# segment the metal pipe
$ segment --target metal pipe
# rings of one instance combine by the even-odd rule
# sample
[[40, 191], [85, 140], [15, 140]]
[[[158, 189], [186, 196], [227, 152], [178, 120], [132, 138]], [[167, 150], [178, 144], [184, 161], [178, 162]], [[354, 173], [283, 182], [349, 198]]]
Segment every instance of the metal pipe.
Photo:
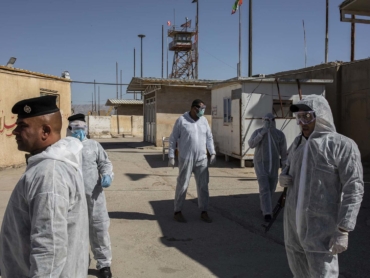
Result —
[[326, 30], [325, 47], [325, 63], [329, 62], [328, 61], [328, 38], [329, 22], [329, 0], [326, 0]]
[[355, 25], [354, 21], [355, 19], [355, 15], [352, 15], [351, 30], [351, 61], [354, 61], [355, 59]]
[[282, 101], [280, 91], [278, 80], [278, 78], [275, 78], [275, 81], [277, 86], [279, 99], [281, 108], [282, 116], [284, 119], [284, 114]]
[[196, 3], [197, 7], [196, 8], [196, 62], [195, 75], [195, 79], [198, 79], [198, 73], [199, 55], [199, 50], [198, 46], [199, 36], [199, 1], [201, 0], [197, 0]]
[[248, 65], [248, 76], [251, 77], [252, 75], [252, 30], [253, 28], [252, 23], [252, 0], [249, 0], [249, 48]]
[[134, 50], [134, 76], [133, 74], [134, 78], [136, 75], [136, 58], [135, 47]]

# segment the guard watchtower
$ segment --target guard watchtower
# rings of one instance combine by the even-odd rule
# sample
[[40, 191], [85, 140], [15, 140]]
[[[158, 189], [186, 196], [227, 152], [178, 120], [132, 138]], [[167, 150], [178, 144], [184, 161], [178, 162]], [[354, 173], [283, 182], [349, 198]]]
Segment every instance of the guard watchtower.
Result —
[[172, 37], [172, 42], [169, 43], [169, 50], [174, 52], [172, 68], [172, 73], [170, 74], [170, 78], [195, 79], [196, 58], [195, 51], [195, 46], [192, 39], [196, 34], [196, 30], [189, 28], [191, 21], [187, 21], [186, 23], [182, 25], [178, 28], [175, 26], [168, 30], [168, 37]]

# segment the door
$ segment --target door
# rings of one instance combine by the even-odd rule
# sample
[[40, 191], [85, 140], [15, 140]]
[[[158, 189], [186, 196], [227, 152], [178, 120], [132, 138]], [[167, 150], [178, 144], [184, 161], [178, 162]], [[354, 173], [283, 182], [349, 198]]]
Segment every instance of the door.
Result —
[[231, 105], [232, 125], [232, 134], [231, 138], [232, 140], [231, 144], [232, 148], [232, 153], [238, 155], [240, 155], [240, 150], [241, 152], [240, 145], [240, 99], [235, 99], [231, 101]]

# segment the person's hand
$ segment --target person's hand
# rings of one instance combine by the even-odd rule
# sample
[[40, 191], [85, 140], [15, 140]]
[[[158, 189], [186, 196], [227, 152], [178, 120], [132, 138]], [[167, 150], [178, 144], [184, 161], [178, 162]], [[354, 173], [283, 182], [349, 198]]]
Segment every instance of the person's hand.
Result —
[[280, 174], [279, 177], [279, 182], [281, 187], [289, 187], [293, 186], [293, 181], [292, 176], [288, 175]]
[[261, 135], [265, 135], [268, 131], [268, 128], [264, 127], [263, 127], [260, 133]]
[[101, 180], [101, 186], [105, 188], [109, 187], [111, 184], [112, 180], [110, 176], [108, 175], [104, 175]]
[[341, 253], [347, 250], [348, 246], [348, 232], [337, 230], [331, 240], [329, 245], [330, 249], [329, 249], [332, 253], [334, 255]]
[[173, 158], [169, 158], [168, 167], [170, 167], [174, 168], [175, 164], [175, 159]]
[[211, 155], [210, 160], [210, 165], [213, 165], [216, 161], [216, 157], [213, 153], [213, 155]]

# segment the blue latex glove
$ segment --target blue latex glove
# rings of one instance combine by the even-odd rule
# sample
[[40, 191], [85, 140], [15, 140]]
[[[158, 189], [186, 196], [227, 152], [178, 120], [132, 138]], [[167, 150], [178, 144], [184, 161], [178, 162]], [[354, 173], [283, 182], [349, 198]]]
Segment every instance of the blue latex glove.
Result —
[[84, 140], [86, 136], [85, 131], [81, 130], [83, 129], [78, 129], [80, 130], [77, 130], [73, 132], [72, 131], [72, 136], [80, 140], [81, 141], [83, 141]]
[[110, 176], [108, 175], [104, 175], [101, 180], [101, 186], [105, 188], [109, 187], [111, 184], [112, 180]]

